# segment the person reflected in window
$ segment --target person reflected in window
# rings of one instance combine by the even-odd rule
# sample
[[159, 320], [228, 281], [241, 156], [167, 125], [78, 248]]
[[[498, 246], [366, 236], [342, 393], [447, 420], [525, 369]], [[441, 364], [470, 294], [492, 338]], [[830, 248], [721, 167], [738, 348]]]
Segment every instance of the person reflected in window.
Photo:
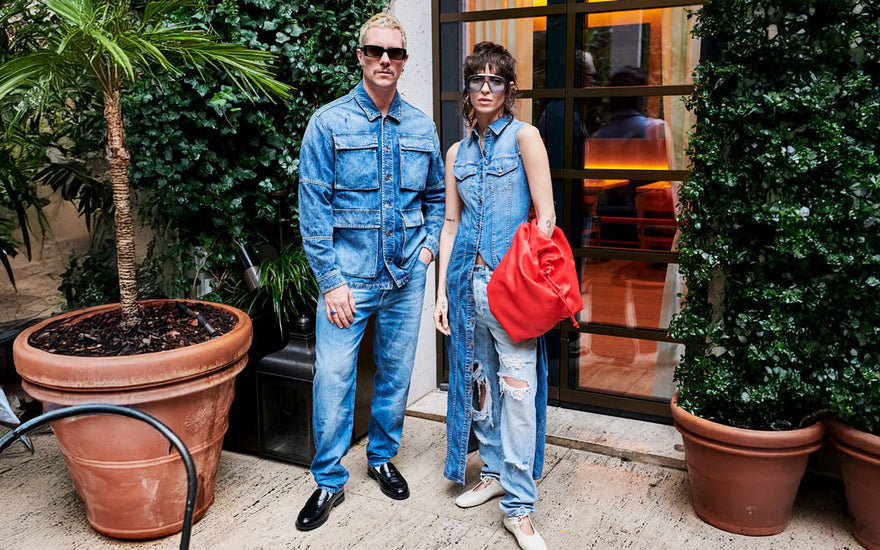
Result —
[[[645, 116], [646, 96], [614, 96], [610, 98], [611, 119], [593, 134], [591, 141], [605, 139], [648, 140], [665, 140], [659, 147], [641, 147], [636, 143], [629, 143], [624, 147], [631, 147], [633, 151], [622, 151], [620, 168], [647, 168], [643, 166], [628, 166], [628, 164], [647, 162], [652, 169], [664, 169], [669, 168], [666, 124], [663, 120]], [[598, 217], [638, 217], [635, 203], [636, 187], [651, 182], [631, 180], [625, 185], [608, 189], [600, 194], [597, 207]], [[638, 67], [627, 65], [613, 73], [610, 80], [610, 87], [644, 86], [648, 84], [648, 76]], [[616, 243], [631, 242], [634, 246], [638, 246], [637, 226], [628, 224], [613, 224], [609, 223], [602, 226], [603, 240]], [[647, 158], [640, 158], [642, 150], [656, 150], [656, 154], [649, 154]]]
[[500, 496], [505, 528], [513, 534], [522, 549], [543, 549], [547, 547], [531, 521], [537, 498], [536, 481], [542, 474], [547, 397], [547, 356], [542, 337], [514, 342], [490, 310], [486, 289], [491, 275], [511, 245], [516, 229], [529, 218], [529, 210], [534, 206], [538, 227], [549, 240], [556, 222], [547, 153], [537, 128], [514, 118], [513, 109], [517, 98], [515, 60], [503, 46], [482, 41], [465, 60], [461, 111], [470, 129], [466, 137], [448, 149], [446, 160], [446, 207], [438, 257], [438, 289], [434, 317], [436, 329], [449, 337], [449, 380], [445, 477], [464, 484], [469, 433], [472, 426], [484, 464], [479, 482], [455, 500], [458, 507], [473, 507]]

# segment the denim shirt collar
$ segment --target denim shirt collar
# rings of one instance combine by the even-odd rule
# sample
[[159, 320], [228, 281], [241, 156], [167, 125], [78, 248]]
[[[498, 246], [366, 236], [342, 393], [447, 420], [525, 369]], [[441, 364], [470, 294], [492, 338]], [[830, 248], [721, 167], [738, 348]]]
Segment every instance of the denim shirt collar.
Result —
[[[353, 91], [356, 100], [358, 104], [364, 112], [368, 120], [372, 122], [381, 117], [382, 113], [376, 106], [365, 89], [362, 81], [360, 81]], [[401, 105], [402, 101], [399, 92], [396, 92], [389, 109], [387, 116], [398, 122], [401, 120]]]
[[[491, 131], [496, 137], [501, 134], [504, 130], [512, 121], [514, 117], [508, 116], [502, 116], [491, 123], [487, 129]], [[475, 123], [471, 129], [471, 138], [479, 140], [479, 134]]]

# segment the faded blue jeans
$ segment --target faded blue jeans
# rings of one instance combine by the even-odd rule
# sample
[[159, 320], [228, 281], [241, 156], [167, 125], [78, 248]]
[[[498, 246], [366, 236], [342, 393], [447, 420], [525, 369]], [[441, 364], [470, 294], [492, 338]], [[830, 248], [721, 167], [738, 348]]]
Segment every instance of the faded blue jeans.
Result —
[[[527, 515], [534, 511], [538, 492], [532, 474], [536, 440], [536, 412], [535, 399], [537, 380], [536, 366], [537, 356], [537, 338], [515, 343], [492, 314], [488, 303], [487, 286], [493, 271], [486, 266], [476, 265], [473, 274], [473, 292], [476, 317], [474, 333], [474, 397], [472, 425], [479, 444], [479, 454], [484, 463], [481, 475], [498, 479], [505, 491], [499, 506], [507, 516]], [[505, 377], [526, 382], [527, 387], [517, 388], [505, 381]]]
[[413, 368], [424, 297], [427, 266], [418, 260], [411, 279], [402, 287], [386, 290], [352, 288], [356, 306], [354, 321], [348, 329], [341, 329], [327, 320], [322, 294], [317, 305], [316, 336], [316, 370], [313, 387], [313, 426], [316, 454], [311, 465], [311, 471], [319, 488], [335, 493], [341, 491], [350, 474], [339, 462], [349, 449], [352, 436], [358, 351], [369, 316], [375, 316], [373, 347], [376, 366], [368, 432], [367, 459], [370, 466], [382, 465], [397, 454], [402, 431], [407, 397]]

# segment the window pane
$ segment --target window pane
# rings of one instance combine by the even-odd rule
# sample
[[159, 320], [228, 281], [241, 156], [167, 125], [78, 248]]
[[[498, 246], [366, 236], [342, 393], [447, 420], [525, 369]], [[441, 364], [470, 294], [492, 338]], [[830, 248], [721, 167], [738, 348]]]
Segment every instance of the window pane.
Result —
[[682, 346], [678, 344], [592, 334], [580, 333], [569, 349], [580, 353], [569, 353], [569, 364], [573, 379], [570, 384], [575, 388], [643, 398], [670, 399], [673, 393], [673, 373], [682, 351]]
[[[579, 315], [579, 322], [616, 325], [631, 328], [667, 328], [672, 316], [678, 311], [681, 282], [676, 266], [619, 260], [598, 261], [594, 260], [580, 260], [581, 290], [584, 301], [584, 309]], [[682, 346], [670, 343], [587, 333], [570, 333], [569, 357], [574, 386], [578, 388], [643, 397], [670, 398], [672, 393], [672, 372], [680, 357]]]
[[[468, 12], [492, 10], [544, 6], [548, 4], [547, 0], [441, 0], [441, 13], [447, 13]], [[552, 0], [548, 3], [553, 4], [560, 3], [559, 0]]]
[[646, 262], [622, 260], [603, 260], [586, 259], [580, 261], [581, 286], [584, 308], [578, 315], [578, 321], [584, 323], [595, 323], [616, 325], [629, 328], [667, 329], [672, 315], [677, 310], [678, 302], [677, 294], [681, 284], [676, 264], [653, 264]]
[[587, 53], [585, 66], [591, 68], [595, 74], [592, 85], [600, 87], [620, 85], [611, 81], [614, 74], [625, 67], [635, 67], [640, 69], [646, 77], [645, 85], [685, 85], [693, 83], [692, 74], [699, 59], [699, 42], [690, 37], [694, 20], [687, 18], [687, 7], [653, 9], [587, 14], [581, 18], [577, 40], [580, 50]]
[[575, 103], [574, 118], [574, 127], [578, 129], [580, 141], [576, 143], [573, 158], [573, 168], [607, 169], [684, 170], [689, 168], [690, 163], [687, 153], [689, 135], [695, 121], [693, 114], [685, 108], [683, 96], [640, 96], [636, 95], [580, 99]]

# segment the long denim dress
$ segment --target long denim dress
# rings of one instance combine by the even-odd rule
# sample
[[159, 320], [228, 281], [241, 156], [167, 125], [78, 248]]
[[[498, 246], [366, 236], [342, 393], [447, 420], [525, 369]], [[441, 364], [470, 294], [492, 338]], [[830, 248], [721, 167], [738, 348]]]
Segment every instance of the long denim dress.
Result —
[[[475, 321], [478, 314], [474, 296], [475, 262], [478, 252], [487, 265], [482, 271], [494, 270], [511, 245], [514, 234], [520, 224], [527, 221], [531, 203], [530, 193], [516, 136], [525, 123], [503, 116], [486, 129], [483, 149], [475, 129], [460, 143], [453, 169], [463, 206], [460, 223], [454, 242], [447, 273], [447, 291], [451, 332], [449, 344], [449, 384], [447, 420], [447, 454], [444, 475], [453, 482], [464, 483], [468, 439], [472, 420], [483, 413], [474, 407]], [[534, 394], [536, 432], [531, 474], [533, 479], [539, 479], [543, 469], [547, 392], [547, 360], [543, 337], [537, 340], [537, 358]]]

